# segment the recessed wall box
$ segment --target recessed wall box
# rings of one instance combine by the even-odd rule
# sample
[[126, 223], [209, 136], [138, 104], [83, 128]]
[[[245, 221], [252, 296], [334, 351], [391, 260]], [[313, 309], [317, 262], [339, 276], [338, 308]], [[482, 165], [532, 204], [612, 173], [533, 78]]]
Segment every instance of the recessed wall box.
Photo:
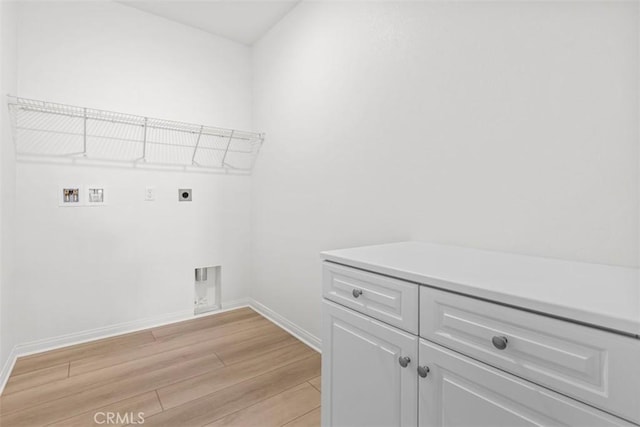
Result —
[[58, 202], [59, 206], [70, 207], [76, 207], [84, 205], [84, 199], [83, 190], [82, 186], [74, 185], [66, 185], [58, 187]]
[[192, 190], [190, 189], [179, 189], [178, 192], [179, 199], [177, 199], [181, 202], [188, 201], [192, 201]]
[[85, 195], [86, 193], [85, 202], [85, 206], [102, 206], [106, 204], [107, 198], [107, 191], [105, 187], [100, 185], [89, 185], [85, 187]]
[[88, 192], [88, 201], [94, 203], [102, 203], [104, 200], [104, 190], [102, 189], [89, 189]]
[[195, 283], [194, 306], [194, 314], [200, 314], [206, 312], [220, 309], [221, 293], [221, 266], [214, 266], [210, 267], [195, 268]]

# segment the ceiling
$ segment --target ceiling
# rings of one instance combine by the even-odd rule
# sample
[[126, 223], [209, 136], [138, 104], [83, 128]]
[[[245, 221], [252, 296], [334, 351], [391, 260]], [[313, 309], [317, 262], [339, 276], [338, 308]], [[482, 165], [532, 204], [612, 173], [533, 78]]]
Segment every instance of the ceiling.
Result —
[[296, 5], [301, 0], [202, 0], [198, 1], [188, 0], [119, 0], [120, 3], [220, 36], [248, 45], [252, 45], [259, 39]]

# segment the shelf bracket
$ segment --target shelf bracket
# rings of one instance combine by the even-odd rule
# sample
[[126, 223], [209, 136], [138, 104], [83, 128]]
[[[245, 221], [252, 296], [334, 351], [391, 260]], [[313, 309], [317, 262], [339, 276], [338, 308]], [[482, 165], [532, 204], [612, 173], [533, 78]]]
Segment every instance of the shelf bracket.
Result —
[[146, 162], [146, 156], [147, 136], [147, 130], [148, 118], [146, 117], [144, 118], [143, 133], [143, 153], [142, 160]]
[[233, 137], [235, 131], [233, 130], [232, 130], [230, 135], [229, 138], [224, 154], [221, 162], [221, 166], [223, 167], [227, 166], [225, 162]]
[[85, 158], [87, 155], [87, 108], [83, 108], [83, 151], [82, 153]]
[[196, 165], [195, 158], [198, 148], [200, 140], [202, 135], [203, 129], [203, 124], [200, 128], [196, 142], [192, 156], [192, 161], [191, 159], [192, 165]]

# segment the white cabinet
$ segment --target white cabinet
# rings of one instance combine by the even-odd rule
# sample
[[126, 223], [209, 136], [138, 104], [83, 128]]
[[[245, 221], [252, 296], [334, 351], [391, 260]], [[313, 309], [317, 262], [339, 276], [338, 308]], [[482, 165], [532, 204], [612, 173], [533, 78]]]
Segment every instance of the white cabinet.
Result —
[[479, 299], [329, 262], [324, 263], [322, 385], [322, 425], [329, 427], [408, 427], [471, 427], [564, 426], [587, 427], [638, 426], [640, 394], [640, 369], [636, 362], [640, 356], [640, 340], [627, 336]]
[[570, 426], [591, 427], [632, 426], [620, 419], [564, 396], [533, 384], [425, 340], [421, 340], [419, 352], [420, 366], [429, 368], [427, 375], [419, 380], [419, 426], [424, 427], [463, 427], [476, 426], [499, 427], [535, 426]]
[[[322, 415], [323, 425], [338, 427], [408, 426], [415, 427], [417, 423], [417, 380], [416, 369], [418, 338], [395, 328], [325, 300], [323, 304]], [[409, 360], [405, 367], [401, 366], [400, 359], [405, 357]]]

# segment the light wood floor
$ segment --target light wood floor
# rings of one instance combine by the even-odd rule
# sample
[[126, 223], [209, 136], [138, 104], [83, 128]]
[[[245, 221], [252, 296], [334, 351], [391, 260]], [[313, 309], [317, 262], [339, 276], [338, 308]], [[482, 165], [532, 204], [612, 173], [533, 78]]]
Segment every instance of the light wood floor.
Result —
[[[97, 425], [93, 418], [107, 426], [141, 423], [136, 414], [144, 412], [144, 426], [306, 426], [320, 426], [320, 355], [249, 308], [243, 308], [228, 312], [20, 358], [0, 399], [0, 423], [1, 427], [55, 425], [64, 427]], [[120, 423], [105, 423], [108, 413], [120, 413]]]

